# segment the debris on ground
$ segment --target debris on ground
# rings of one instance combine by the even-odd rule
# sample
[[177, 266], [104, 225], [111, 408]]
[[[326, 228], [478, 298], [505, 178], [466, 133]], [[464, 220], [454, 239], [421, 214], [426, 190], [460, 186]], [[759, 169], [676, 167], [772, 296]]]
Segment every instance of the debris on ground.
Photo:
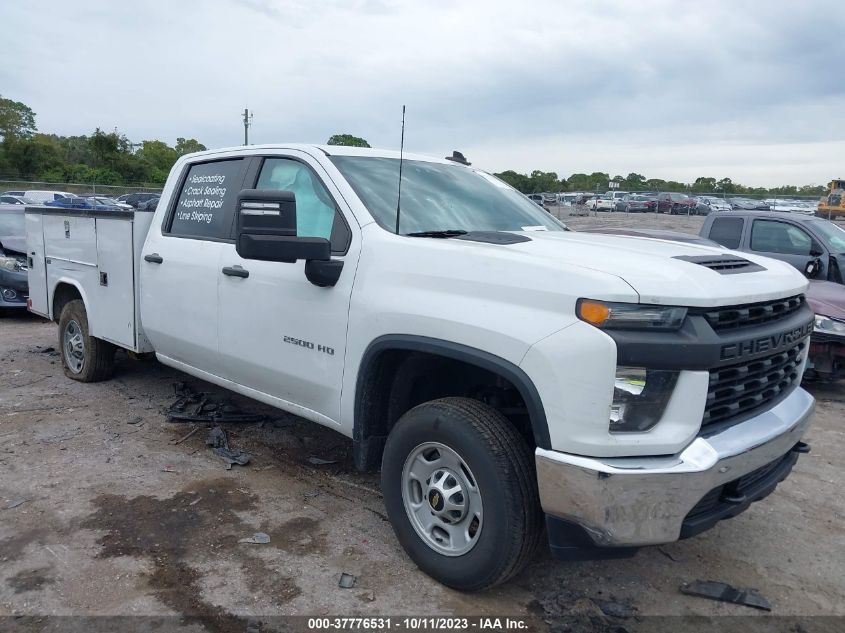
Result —
[[177, 445], [185, 441], [191, 437], [198, 432], [200, 427], [196, 426], [186, 434], [177, 440], [172, 443], [175, 445]]
[[685, 583], [680, 587], [680, 591], [685, 594], [723, 602], [737, 604], [767, 611], [771, 611], [771, 605], [768, 600], [752, 589], [738, 589], [726, 583], [715, 581], [696, 580], [690, 583]]
[[238, 541], [239, 543], [254, 544], [266, 544], [270, 543], [270, 537], [268, 534], [261, 532], [257, 532], [250, 537], [243, 538]]
[[617, 618], [632, 618], [636, 613], [637, 609], [633, 606], [609, 600], [601, 600], [593, 599], [593, 601], [599, 608], [604, 615]]
[[371, 602], [375, 601], [375, 595], [374, 591], [368, 591], [370, 592], [365, 592], [359, 596], [359, 598], [366, 601]]
[[9, 501], [4, 507], [5, 510], [12, 509], [24, 504], [31, 500], [28, 499], [17, 500]]
[[342, 588], [346, 589], [354, 587], [357, 579], [355, 576], [344, 572], [345, 573], [341, 573], [338, 585], [341, 589]]
[[310, 456], [307, 461], [314, 465], [328, 465], [337, 463], [336, 460], [328, 460], [320, 458], [315, 456]]
[[167, 411], [167, 419], [172, 422], [244, 423], [255, 423], [265, 421], [267, 416], [261, 414], [242, 413], [240, 409], [225, 399], [215, 400], [206, 393], [197, 393], [184, 382], [176, 382], [174, 386], [177, 398]]
[[315, 498], [323, 494], [319, 491], [311, 491], [303, 493], [303, 497], [306, 499], [313, 498]]
[[683, 562], [686, 560], [683, 556], [672, 551], [660, 545], [657, 549], [662, 554], [674, 562]]
[[216, 426], [210, 432], [206, 441], [206, 445], [212, 448], [213, 451], [225, 461], [227, 470], [230, 470], [233, 464], [242, 465], [246, 465], [250, 460], [250, 454], [242, 451], [230, 449], [227, 436], [225, 432], [220, 426]]
[[142, 422], [142, 418], [138, 416], [135, 417], [127, 421], [127, 424], [132, 425], [136, 425], [141, 423]]

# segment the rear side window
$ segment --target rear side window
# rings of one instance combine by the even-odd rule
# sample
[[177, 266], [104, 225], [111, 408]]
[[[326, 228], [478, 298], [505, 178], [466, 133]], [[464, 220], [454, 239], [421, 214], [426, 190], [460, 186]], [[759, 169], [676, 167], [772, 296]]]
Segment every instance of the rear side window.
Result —
[[172, 212], [168, 233], [176, 236], [193, 237], [211, 239], [229, 239], [234, 215], [235, 202], [242, 185], [243, 159], [239, 158], [192, 165], [183, 181], [176, 205]]
[[709, 238], [714, 241], [730, 249], [736, 249], [740, 247], [743, 224], [743, 218], [716, 218], [713, 222], [710, 231]]

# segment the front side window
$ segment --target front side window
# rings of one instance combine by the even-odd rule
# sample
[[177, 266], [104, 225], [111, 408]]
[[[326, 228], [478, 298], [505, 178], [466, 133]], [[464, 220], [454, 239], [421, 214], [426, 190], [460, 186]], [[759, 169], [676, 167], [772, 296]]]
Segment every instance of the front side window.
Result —
[[229, 239], [231, 230], [236, 199], [241, 188], [242, 178], [243, 158], [192, 164], [182, 184], [176, 205], [170, 220], [169, 233], [178, 236], [211, 239]]
[[[532, 203], [523, 195], [493, 176], [461, 166], [415, 160], [404, 160], [402, 168], [400, 226], [399, 233], [404, 234], [432, 231], [456, 230], [467, 231], [520, 231], [532, 229], [563, 231], [564, 227], [537, 205]], [[378, 224], [390, 232], [395, 232], [399, 182], [399, 160], [392, 158], [349, 156], [332, 156], [331, 160], [349, 183]]]
[[824, 220], [813, 220], [810, 223], [818, 233], [820, 233], [828, 242], [834, 251], [840, 253], [845, 253], [845, 229], [831, 222]]
[[730, 249], [737, 249], [740, 245], [744, 219], [740, 218], [716, 218], [711, 227], [709, 238], [714, 241]]
[[782, 222], [769, 220], [755, 220], [752, 227], [751, 244], [751, 249], [755, 251], [793, 255], [810, 256], [815, 249], [813, 240], [805, 231], [793, 225]]
[[256, 188], [289, 191], [296, 195], [297, 237], [322, 237], [331, 241], [333, 253], [345, 251], [349, 240], [349, 232], [343, 219], [328, 191], [321, 181], [306, 164], [296, 160], [285, 158], [267, 158], [263, 163]]

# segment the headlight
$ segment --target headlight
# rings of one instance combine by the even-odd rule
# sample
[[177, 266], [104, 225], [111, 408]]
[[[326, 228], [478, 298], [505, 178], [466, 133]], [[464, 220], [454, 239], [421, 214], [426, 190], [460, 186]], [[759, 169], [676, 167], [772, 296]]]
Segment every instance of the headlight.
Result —
[[816, 314], [815, 319], [814, 329], [823, 332], [839, 334], [845, 334], [845, 321], [834, 319]]
[[18, 271], [22, 269], [21, 263], [19, 259], [15, 257], [7, 256], [0, 256], [0, 268], [11, 271]]
[[649, 370], [642, 368], [617, 366], [614, 389], [614, 393], [609, 422], [609, 432], [614, 433], [646, 432], [657, 424], [662, 416], [676, 384], [679, 371]]
[[576, 311], [579, 318], [597, 327], [604, 329], [638, 329], [661, 330], [678, 330], [682, 325], [687, 313], [687, 308], [682, 307], [606, 302], [579, 298]]

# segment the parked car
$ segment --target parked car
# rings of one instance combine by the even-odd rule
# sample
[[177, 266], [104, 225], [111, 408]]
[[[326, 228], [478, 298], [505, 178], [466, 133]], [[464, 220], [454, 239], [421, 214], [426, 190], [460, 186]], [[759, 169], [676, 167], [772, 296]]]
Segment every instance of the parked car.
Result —
[[38, 204], [35, 200], [21, 196], [4, 194], [0, 196], [0, 204], [12, 204], [19, 205], [34, 204]]
[[553, 193], [542, 193], [541, 195], [543, 199], [544, 205], [555, 205], [558, 203], [558, 199], [557, 194]]
[[657, 209], [658, 213], [679, 214], [689, 215], [694, 212], [695, 202], [689, 196], [680, 193], [662, 192], [658, 194]]
[[[396, 200], [396, 152], [356, 148], [279, 144], [189, 154], [176, 160], [155, 213], [115, 214], [109, 219], [44, 207], [27, 209], [27, 251], [32, 253], [31, 310], [56, 320], [62, 367], [69, 378], [88, 383], [109, 378], [117, 346], [136, 352], [154, 352], [162, 363], [332, 428], [352, 439], [351, 453], [358, 469], [379, 469], [386, 515], [412, 562], [438, 581], [463, 591], [481, 590], [506, 581], [527, 566], [544, 535], [558, 556], [606, 555], [611, 548], [653, 545], [696, 535], [771, 493], [808, 447], [800, 442], [811, 421], [815, 400], [799, 386], [804, 367], [801, 351], [812, 329], [813, 314], [805, 304], [760, 323], [749, 316], [747, 305], [781, 304], [805, 292], [807, 279], [788, 265], [748, 254], [753, 269], [745, 274], [721, 274], [711, 263], [723, 250], [688, 244], [571, 232], [519, 193], [473, 167], [435, 158], [413, 157], [403, 175], [401, 215]], [[58, 258], [70, 254], [109, 273], [107, 285], [88, 267], [67, 265]], [[185, 185], [190, 181], [244, 183], [207, 193]], [[760, 367], [780, 377], [761, 389]], [[720, 328], [727, 318], [742, 319], [741, 328]], [[75, 230], [62, 230], [72, 217]]]
[[129, 210], [133, 208], [130, 204], [124, 203], [110, 197], [94, 194], [79, 196], [95, 201], [97, 204], [116, 207], [125, 210]]
[[120, 207], [110, 204], [104, 204], [93, 198], [73, 197], [69, 198], [64, 198], [44, 203], [45, 206], [69, 209], [92, 210], [105, 211], [110, 211], [121, 210]]
[[696, 205], [696, 213], [699, 215], [709, 215], [709, 213], [716, 211], [730, 211], [731, 207], [727, 202], [720, 198], [711, 196], [699, 196], [694, 198]]
[[845, 284], [845, 229], [834, 223], [817, 217], [773, 212], [746, 211], [710, 214], [700, 230], [700, 235], [715, 241], [730, 249], [759, 254], [788, 262], [811, 278]]
[[36, 190], [27, 190], [25, 191], [10, 191], [4, 192], [0, 195], [9, 195], [27, 198], [37, 204], [42, 204], [51, 201], [74, 196], [74, 194], [60, 191]]
[[733, 210], [752, 210], [769, 211], [770, 207], [765, 201], [740, 197], [732, 197], [729, 201]]
[[811, 204], [806, 201], [786, 199], [769, 199], [762, 201], [768, 205], [771, 211], [790, 213], [794, 213], [806, 215], [815, 215], [817, 205]]
[[139, 203], [137, 209], [145, 211], [153, 211], [156, 209], [161, 197], [157, 196], [151, 198], [146, 201]]
[[119, 202], [128, 204], [137, 209], [139, 202], [145, 202], [151, 198], [160, 196], [161, 194], [157, 192], [135, 192], [122, 195], [117, 198], [118, 203]]
[[28, 297], [27, 262], [26, 258], [24, 205], [0, 202], [0, 317], [5, 311], [25, 309]]
[[528, 194], [527, 196], [529, 200], [530, 200], [539, 206], [544, 208], [544, 197], [540, 194]]
[[619, 212], [647, 212], [656, 210], [656, 200], [650, 198], [639, 194], [627, 194], [615, 202], [615, 210]]

